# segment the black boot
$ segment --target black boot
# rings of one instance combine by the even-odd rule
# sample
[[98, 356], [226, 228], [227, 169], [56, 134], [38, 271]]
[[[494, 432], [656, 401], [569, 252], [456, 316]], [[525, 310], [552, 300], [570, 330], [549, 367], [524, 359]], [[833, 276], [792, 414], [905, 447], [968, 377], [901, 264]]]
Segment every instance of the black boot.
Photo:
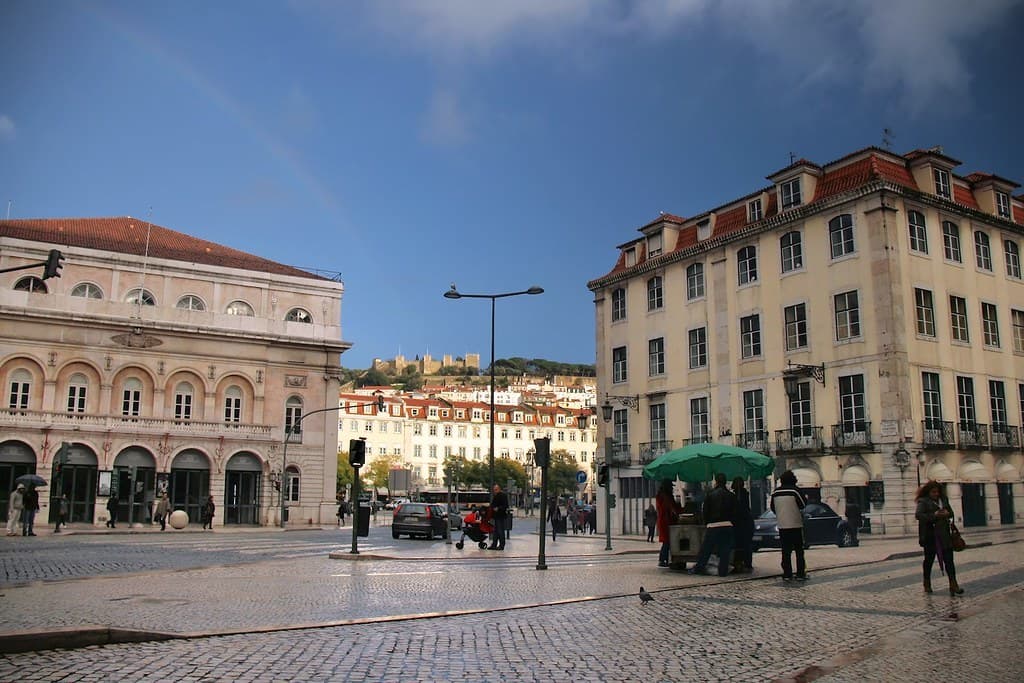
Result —
[[933, 592], [930, 577], [925, 577], [923, 581], [924, 592], [930, 594]]

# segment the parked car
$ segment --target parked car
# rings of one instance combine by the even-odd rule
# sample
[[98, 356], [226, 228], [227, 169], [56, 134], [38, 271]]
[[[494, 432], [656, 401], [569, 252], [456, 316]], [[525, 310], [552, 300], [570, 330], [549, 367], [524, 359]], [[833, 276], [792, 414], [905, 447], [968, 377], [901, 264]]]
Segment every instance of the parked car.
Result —
[[449, 516], [443, 505], [436, 504], [404, 502], [395, 507], [392, 524], [392, 537], [396, 539], [402, 534], [407, 534], [411, 537], [418, 536], [424, 536], [428, 539], [433, 539], [435, 535], [443, 537], [449, 532], [449, 523], [454, 530], [462, 527], [462, 518], [456, 514]]
[[[853, 545], [853, 534], [849, 524], [826, 504], [817, 502], [808, 502], [803, 510], [805, 547], [836, 544], [840, 547], [847, 547]], [[752, 547], [754, 551], [764, 547], [781, 547], [776, 516], [770, 509], [756, 519]]]

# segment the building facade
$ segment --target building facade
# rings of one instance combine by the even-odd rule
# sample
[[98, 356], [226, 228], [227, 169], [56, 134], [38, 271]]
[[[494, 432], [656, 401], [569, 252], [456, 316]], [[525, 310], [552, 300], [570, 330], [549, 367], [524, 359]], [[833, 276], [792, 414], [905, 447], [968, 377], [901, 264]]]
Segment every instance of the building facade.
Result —
[[[959, 162], [936, 149], [900, 155], [871, 147], [822, 166], [802, 159], [769, 177], [769, 187], [688, 219], [666, 213], [639, 229], [641, 236], [622, 244], [614, 269], [587, 284], [595, 296], [598, 386], [616, 408], [601, 435], [614, 439], [610, 458], [621, 502], [615, 525], [628, 533], [639, 531], [639, 513], [652, 484], [641, 479], [641, 467], [662, 452], [695, 441], [729, 442], [774, 456], [777, 470], [794, 469], [802, 490], [842, 511], [849, 500], [861, 505], [873, 533], [913, 533], [913, 493], [922, 480], [944, 481], [955, 510], [967, 525], [1014, 524], [1024, 518], [1023, 458], [1020, 433], [1024, 418], [1024, 292], [1019, 251], [1024, 243], [1024, 203], [1014, 182], [991, 174], [956, 175]], [[752, 481], [757, 507], [771, 484]]]
[[[0, 274], [0, 384], [5, 391], [0, 418], [0, 496], [8, 496], [16, 476], [35, 471], [51, 482], [48, 495], [68, 494], [73, 523], [103, 524], [108, 518], [107, 500], [114, 498], [117, 522], [150, 523], [154, 498], [166, 490], [173, 509], [186, 510], [192, 523], [198, 523], [202, 504], [212, 495], [216, 506], [215, 524], [271, 525], [279, 523], [282, 490], [292, 523], [318, 523], [335, 518], [336, 416], [329, 412], [302, 420], [304, 414], [336, 403], [341, 354], [351, 345], [341, 340], [340, 311], [342, 283], [136, 219], [126, 218], [0, 220], [0, 268], [12, 268], [45, 260], [50, 249], [60, 250], [66, 259], [59, 278], [41, 280], [42, 268]], [[55, 460], [65, 442], [70, 449], [64, 462]], [[283, 463], [287, 428], [294, 428]], [[41, 519], [47, 518], [51, 500], [44, 500]]]

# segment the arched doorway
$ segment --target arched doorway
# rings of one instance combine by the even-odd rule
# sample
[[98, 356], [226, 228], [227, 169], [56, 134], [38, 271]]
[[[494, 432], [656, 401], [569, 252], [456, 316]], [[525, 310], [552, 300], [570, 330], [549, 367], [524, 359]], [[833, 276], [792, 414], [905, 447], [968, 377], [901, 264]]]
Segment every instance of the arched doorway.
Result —
[[114, 516], [117, 522], [137, 523], [151, 523], [152, 504], [155, 496], [155, 485], [156, 473], [155, 460], [150, 452], [140, 447], [129, 447], [118, 454], [114, 462], [114, 470], [111, 483], [111, 496], [115, 496], [119, 502]]
[[37, 460], [34, 452], [28, 445], [20, 441], [7, 441], [0, 444], [0, 513], [6, 523], [10, 495], [15, 486], [14, 480], [21, 475], [36, 473], [36, 464]]
[[[869, 484], [870, 476], [868, 470], [860, 465], [848, 465], [843, 471], [841, 479], [846, 499], [847, 505], [852, 503], [858, 507], [862, 514], [860, 531], [864, 533], [870, 533], [870, 488]], [[840, 515], [845, 514], [845, 510], [836, 510]]]
[[793, 474], [797, 476], [797, 488], [803, 495], [808, 502], [821, 502], [821, 478], [817, 471], [809, 467], [797, 467], [792, 469]]
[[170, 471], [169, 492], [170, 506], [172, 510], [182, 510], [186, 512], [190, 523], [198, 523], [201, 518], [201, 509], [209, 496], [210, 486], [210, 467], [208, 458], [198, 450], [188, 449], [176, 455], [172, 462]]
[[258, 525], [260, 518], [260, 505], [262, 478], [262, 462], [253, 454], [246, 451], [232, 455], [226, 466], [224, 512], [224, 524]]
[[985, 482], [991, 481], [992, 477], [986, 467], [978, 461], [969, 461], [962, 464], [960, 470], [963, 518], [963, 526], [987, 526], [987, 515], [985, 493]]
[[86, 445], [72, 442], [67, 460], [62, 466], [60, 474], [53, 473], [50, 490], [51, 501], [50, 506], [49, 521], [54, 524], [59, 511], [59, 498], [62, 493], [67, 495], [69, 500], [69, 514], [67, 522], [71, 523], [78, 522], [92, 523], [94, 519], [97, 483], [98, 460], [94, 451]]

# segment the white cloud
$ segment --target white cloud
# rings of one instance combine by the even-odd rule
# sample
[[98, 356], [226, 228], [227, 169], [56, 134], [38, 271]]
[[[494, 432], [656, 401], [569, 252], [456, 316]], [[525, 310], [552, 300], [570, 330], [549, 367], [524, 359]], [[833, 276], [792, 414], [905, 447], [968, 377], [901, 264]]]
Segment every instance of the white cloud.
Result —
[[469, 116], [465, 113], [455, 92], [448, 89], [442, 89], [434, 92], [424, 118], [421, 129], [421, 138], [426, 142], [441, 146], [458, 146], [468, 141], [471, 136]]
[[7, 115], [0, 115], [0, 140], [12, 140], [15, 135], [15, 125], [13, 120]]

